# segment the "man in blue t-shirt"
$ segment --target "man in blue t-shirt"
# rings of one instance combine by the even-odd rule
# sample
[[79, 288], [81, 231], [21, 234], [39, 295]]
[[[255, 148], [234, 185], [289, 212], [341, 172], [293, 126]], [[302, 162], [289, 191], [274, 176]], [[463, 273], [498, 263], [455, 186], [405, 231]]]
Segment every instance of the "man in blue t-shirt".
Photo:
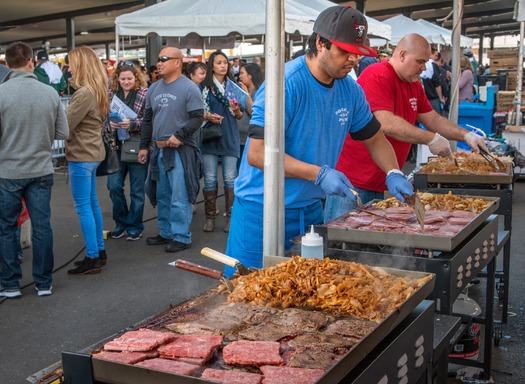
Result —
[[[395, 196], [402, 199], [401, 193], [412, 194], [413, 188], [400, 171], [392, 148], [380, 130], [380, 125], [371, 112], [362, 90], [348, 75], [359, 55], [376, 56], [375, 52], [363, 44], [366, 38], [367, 24], [365, 17], [357, 10], [341, 6], [335, 6], [327, 9], [320, 14], [314, 25], [314, 32], [308, 41], [309, 49], [307, 54], [286, 64], [285, 69], [285, 220], [286, 249], [291, 246], [290, 239], [304, 232], [309, 225], [323, 223], [322, 200], [328, 195], [335, 194], [355, 199], [350, 189], [352, 185], [343, 174], [333, 169], [336, 163], [345, 139], [349, 132], [354, 139], [364, 141], [378, 165], [386, 172], [390, 171], [389, 190]], [[263, 184], [264, 154], [264, 103], [265, 87], [264, 83], [255, 98], [249, 134], [238, 177], [235, 183], [235, 200], [232, 212], [231, 225], [226, 253], [240, 260], [246, 266], [262, 267]], [[230, 276], [234, 270], [226, 268], [225, 273]]]

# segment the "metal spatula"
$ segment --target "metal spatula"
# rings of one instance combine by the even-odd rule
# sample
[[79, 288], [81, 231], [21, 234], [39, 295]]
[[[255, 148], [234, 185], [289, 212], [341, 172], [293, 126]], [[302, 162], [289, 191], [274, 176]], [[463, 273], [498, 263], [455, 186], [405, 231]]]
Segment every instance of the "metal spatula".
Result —
[[351, 188], [349, 188], [349, 189], [354, 196], [355, 196], [357, 201], [358, 209], [362, 209], [363, 206], [362, 201], [362, 200], [359, 195], [358, 192]]

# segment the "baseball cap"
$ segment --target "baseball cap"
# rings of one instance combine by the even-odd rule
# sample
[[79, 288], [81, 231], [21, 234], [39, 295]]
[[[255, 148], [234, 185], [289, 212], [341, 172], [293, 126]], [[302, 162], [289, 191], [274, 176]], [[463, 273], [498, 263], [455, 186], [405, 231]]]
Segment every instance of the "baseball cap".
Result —
[[463, 51], [463, 55], [464, 55], [470, 58], [471, 57], [473, 56], [473, 52], [472, 49], [467, 47]]
[[391, 57], [392, 55], [392, 54], [391, 50], [387, 49], [384, 49], [379, 52], [379, 56], [384, 56]]
[[47, 60], [49, 59], [48, 55], [46, 51], [39, 51], [37, 54], [37, 59], [40, 60]]
[[326, 9], [320, 13], [314, 24], [313, 31], [319, 35], [327, 39], [333, 44], [346, 51], [352, 53], [359, 55], [376, 57], [377, 53], [372, 49], [364, 44], [367, 36], [368, 24], [365, 17], [362, 13], [351, 7], [339, 6], [334, 6]]

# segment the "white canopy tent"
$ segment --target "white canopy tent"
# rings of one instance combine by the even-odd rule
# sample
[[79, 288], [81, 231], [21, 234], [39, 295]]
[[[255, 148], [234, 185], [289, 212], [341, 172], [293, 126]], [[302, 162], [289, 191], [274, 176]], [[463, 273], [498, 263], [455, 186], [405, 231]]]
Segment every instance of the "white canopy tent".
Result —
[[[374, 37], [389, 40], [391, 39], [391, 27], [384, 23], [365, 15], [368, 24], [368, 28], [367, 35], [372, 38]], [[321, 12], [327, 8], [336, 5], [332, 2], [327, 0], [293, 0], [296, 2], [304, 5], [316, 11], [315, 18]]]
[[417, 33], [423, 36], [430, 44], [445, 44], [445, 40], [439, 32], [432, 28], [427, 27], [409, 18], [402, 15], [398, 15], [391, 18], [384, 20], [383, 23], [390, 25], [392, 29], [392, 37], [390, 43], [396, 46], [401, 39], [401, 38], [410, 33]]
[[[434, 29], [438, 34], [439, 32], [445, 41], [445, 44], [451, 46], [452, 44], [452, 31], [437, 25], [429, 22], [423, 19], [418, 19], [416, 22], [428, 28]], [[471, 47], [473, 44], [473, 39], [463, 35], [460, 35], [460, 47]]]
[[[229, 0], [210, 1], [206, 0], [168, 0], [131, 13], [119, 16], [115, 19], [116, 31], [117, 35], [144, 36], [150, 33], [155, 33], [161, 36], [185, 36], [192, 32], [204, 37], [226, 36], [233, 32], [247, 36], [265, 34], [265, 0], [236, 0], [234, 8]], [[290, 34], [299, 33], [303, 35], [309, 35], [312, 31], [312, 15], [304, 11], [304, 7], [297, 4], [292, 0], [286, 0], [285, 32]]]
[[[223, 48], [232, 47], [232, 40], [223, 37], [240, 35], [245, 38], [265, 36], [266, 20], [266, 0], [237, 0], [233, 9], [230, 0], [194, 0], [190, 3], [186, 0], [168, 0], [128, 14], [121, 15], [115, 19], [117, 42], [120, 36], [145, 36], [151, 33], [164, 37], [189, 37], [184, 43], [193, 45], [193, 48], [201, 48], [204, 42], [210, 49], [212, 43], [229, 44]], [[290, 35], [308, 36], [312, 33], [314, 21], [321, 11], [336, 4], [326, 0], [285, 0], [285, 13], [284, 32]], [[389, 26], [371, 18], [367, 18], [369, 25], [369, 34], [375, 36], [389, 39], [391, 34]]]

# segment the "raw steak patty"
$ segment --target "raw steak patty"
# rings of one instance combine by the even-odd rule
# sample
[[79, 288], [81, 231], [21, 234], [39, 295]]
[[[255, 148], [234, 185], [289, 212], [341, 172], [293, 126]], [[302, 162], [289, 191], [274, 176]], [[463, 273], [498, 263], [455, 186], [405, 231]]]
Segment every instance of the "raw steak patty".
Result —
[[208, 368], [203, 373], [201, 377], [205, 379], [210, 379], [224, 383], [231, 384], [260, 384], [263, 376], [259, 374], [253, 373], [243, 372], [228, 370], [220, 370]]
[[159, 353], [161, 358], [175, 358], [184, 357], [209, 359], [212, 355], [222, 344], [222, 337], [217, 335], [177, 335], [173, 341], [163, 346], [159, 347]]
[[178, 361], [169, 360], [160, 358], [154, 358], [156, 359], [151, 359], [140, 362], [134, 365], [146, 368], [178, 374], [184, 375], [191, 376], [200, 369], [200, 366], [184, 362]]
[[264, 378], [262, 384], [313, 384], [324, 375], [324, 371], [319, 369], [295, 368], [291, 367], [262, 366], [260, 368], [264, 375]]
[[95, 358], [106, 360], [127, 364], [134, 364], [147, 359], [148, 358], [148, 354], [140, 352], [130, 352], [126, 351], [122, 352], [102, 351], [99, 353], [92, 356]]
[[103, 349], [114, 351], [132, 351], [141, 352], [148, 351], [164, 343], [173, 339], [175, 335], [170, 332], [162, 332], [145, 329], [139, 329], [139, 330], [127, 332], [116, 339], [105, 344]]
[[251, 365], [277, 365], [282, 364], [283, 361], [280, 355], [280, 345], [278, 342], [266, 341], [248, 341], [240, 340], [229, 344], [223, 348], [223, 358], [226, 364]]

